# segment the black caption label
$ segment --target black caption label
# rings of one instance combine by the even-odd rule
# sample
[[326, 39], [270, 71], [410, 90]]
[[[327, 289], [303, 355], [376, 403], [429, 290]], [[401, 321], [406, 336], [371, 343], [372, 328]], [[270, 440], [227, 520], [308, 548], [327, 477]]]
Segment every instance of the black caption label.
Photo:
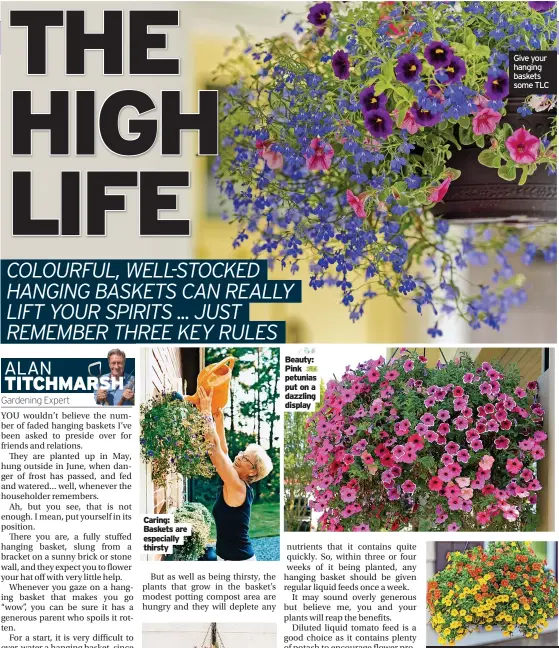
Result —
[[524, 97], [534, 94], [541, 95], [557, 93], [557, 51], [532, 51], [513, 51], [509, 52], [510, 95]]

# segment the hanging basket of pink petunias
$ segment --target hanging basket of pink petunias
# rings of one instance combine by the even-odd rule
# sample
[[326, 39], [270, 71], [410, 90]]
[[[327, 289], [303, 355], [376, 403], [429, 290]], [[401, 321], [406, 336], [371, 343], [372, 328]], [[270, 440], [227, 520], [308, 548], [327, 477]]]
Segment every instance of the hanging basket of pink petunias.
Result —
[[365, 361], [354, 369], [348, 368], [342, 378], [328, 381], [321, 409], [308, 419], [310, 450], [306, 458], [313, 463], [313, 478], [307, 489], [311, 495], [310, 508], [320, 513], [319, 529], [325, 531], [383, 531], [534, 530], [538, 523], [536, 505], [541, 484], [538, 479], [537, 464], [545, 455], [544, 411], [537, 399], [537, 382], [521, 387], [517, 368], [484, 362], [480, 367], [466, 354], [446, 365], [428, 368], [424, 357], [404, 349], [388, 363], [383, 359]]

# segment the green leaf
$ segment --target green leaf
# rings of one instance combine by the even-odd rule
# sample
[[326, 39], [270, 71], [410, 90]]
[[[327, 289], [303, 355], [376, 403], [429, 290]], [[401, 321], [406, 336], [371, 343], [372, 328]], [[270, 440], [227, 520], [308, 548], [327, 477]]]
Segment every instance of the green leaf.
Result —
[[510, 124], [508, 123], [503, 123], [501, 128], [501, 132], [503, 135], [505, 139], [513, 135], [513, 130]]
[[423, 153], [422, 158], [426, 165], [431, 166], [434, 162], [434, 158], [431, 152], [426, 150]]
[[387, 89], [392, 87], [391, 83], [386, 79], [382, 77], [380, 77], [374, 84], [376, 93], [379, 94], [383, 92]]
[[476, 48], [476, 37], [474, 33], [468, 28], [465, 29], [466, 35], [466, 36], [464, 40], [465, 44], [468, 49], [472, 50]]
[[474, 139], [472, 132], [470, 128], [465, 128], [459, 127], [459, 139], [462, 145], [468, 145], [473, 143]]
[[453, 181], [458, 179], [461, 175], [461, 171], [460, 170], [449, 167], [446, 172], [451, 177]]
[[501, 165], [501, 154], [492, 149], [486, 149], [481, 151], [478, 157], [479, 163], [486, 167], [495, 168], [499, 168]]
[[437, 465], [435, 458], [431, 455], [426, 455], [419, 458], [418, 462], [432, 474], [434, 473]]
[[475, 54], [480, 58], [490, 59], [489, 58], [491, 54], [491, 51], [489, 47], [484, 45], [478, 45], [475, 50]]
[[374, 35], [371, 29], [366, 27], [358, 27], [357, 31], [359, 36], [366, 39], [366, 38], [370, 38]]
[[397, 126], [400, 128], [405, 118], [407, 111], [407, 107], [402, 107], [404, 108], [399, 109], [398, 113], [397, 122]]
[[458, 120], [460, 125], [461, 126], [466, 129], [469, 129], [471, 124], [470, 123], [470, 118], [466, 116], [463, 116]]
[[524, 185], [526, 182], [529, 175], [529, 169], [527, 165], [522, 166], [522, 173], [521, 177], [519, 181], [519, 185]]
[[483, 135], [475, 135], [473, 138], [474, 141], [479, 148], [484, 148], [485, 146], [485, 136]]
[[411, 94], [408, 88], [407, 88], [403, 86], [397, 86], [395, 87], [394, 88], [394, 92], [408, 101], [411, 101]]
[[513, 163], [509, 163], [500, 167], [498, 170], [498, 176], [507, 181], [514, 181], [516, 178], [516, 168]]
[[458, 141], [454, 136], [451, 131], [446, 131], [445, 130], [444, 135], [446, 139], [454, 144], [459, 151], [462, 147]]
[[395, 79], [394, 67], [394, 63], [389, 60], [381, 66], [381, 73], [382, 77], [383, 77], [389, 81], [391, 81]]

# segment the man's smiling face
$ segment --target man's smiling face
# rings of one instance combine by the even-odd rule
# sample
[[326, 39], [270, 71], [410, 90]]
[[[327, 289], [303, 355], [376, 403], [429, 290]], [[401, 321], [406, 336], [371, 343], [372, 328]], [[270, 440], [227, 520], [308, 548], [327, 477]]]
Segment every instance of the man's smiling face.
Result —
[[112, 377], [118, 378], [122, 377], [124, 374], [125, 359], [122, 355], [114, 354], [109, 357], [109, 363], [110, 373]]

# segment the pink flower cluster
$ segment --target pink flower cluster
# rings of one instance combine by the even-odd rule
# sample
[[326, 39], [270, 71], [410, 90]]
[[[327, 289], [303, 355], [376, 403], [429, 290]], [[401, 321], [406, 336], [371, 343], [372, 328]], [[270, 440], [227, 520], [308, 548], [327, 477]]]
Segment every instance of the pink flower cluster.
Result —
[[[322, 408], [308, 420], [310, 452], [307, 457], [313, 464], [313, 479], [307, 490], [312, 494], [311, 507], [321, 513], [320, 528], [331, 531], [397, 529], [408, 528], [413, 516], [427, 515], [434, 529], [443, 524], [450, 530], [459, 530], [466, 521], [470, 528], [483, 528], [499, 520], [517, 523], [523, 512], [533, 509], [541, 486], [536, 476], [536, 463], [546, 455], [542, 443], [548, 437], [541, 429], [544, 411], [534, 398], [535, 382], [528, 385], [529, 393], [486, 361], [478, 368], [469, 360], [463, 370], [458, 366], [427, 369], [424, 358], [401, 349], [400, 357], [387, 364], [383, 358], [362, 363], [354, 371], [348, 368], [340, 381], [332, 380], [327, 385]], [[454, 382], [443, 384], [438, 378], [454, 376]]]

